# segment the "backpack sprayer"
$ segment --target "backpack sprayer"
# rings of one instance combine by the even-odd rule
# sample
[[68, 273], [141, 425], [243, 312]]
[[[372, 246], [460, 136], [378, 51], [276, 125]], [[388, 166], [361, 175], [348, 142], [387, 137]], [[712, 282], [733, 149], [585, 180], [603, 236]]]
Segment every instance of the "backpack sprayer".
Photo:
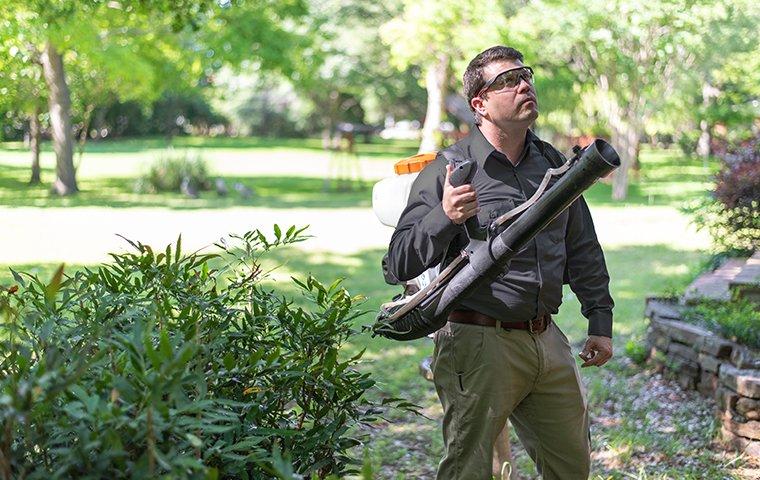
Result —
[[[584, 149], [574, 148], [575, 155], [561, 167], [548, 169], [535, 194], [523, 204], [495, 219], [483, 228], [474, 215], [464, 223], [471, 241], [451, 263], [413, 296], [383, 304], [373, 327], [374, 334], [397, 340], [413, 340], [429, 335], [445, 325], [449, 314], [460, 301], [485, 282], [490, 282], [504, 272], [513, 256], [540, 231], [567, 208], [598, 179], [607, 175], [620, 165], [620, 159], [613, 147], [603, 140], [597, 139]], [[477, 164], [473, 160], [457, 158], [444, 149], [442, 153], [453, 167], [450, 181], [454, 187], [470, 182], [477, 170]], [[375, 204], [384, 189], [378, 184], [373, 191], [373, 208], [382, 222], [391, 221], [394, 227], [401, 212], [381, 216]], [[401, 199], [407, 199], [413, 178], [409, 176], [396, 189], [396, 194], [406, 193]], [[562, 176], [548, 191], [549, 182], [553, 176]]]

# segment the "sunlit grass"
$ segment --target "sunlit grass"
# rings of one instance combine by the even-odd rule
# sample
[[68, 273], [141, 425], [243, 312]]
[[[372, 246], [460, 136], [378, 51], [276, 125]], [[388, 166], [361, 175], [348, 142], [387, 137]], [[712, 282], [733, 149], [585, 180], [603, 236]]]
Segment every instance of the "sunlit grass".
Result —
[[[71, 207], [78, 206], [196, 208], [220, 208], [254, 205], [282, 208], [294, 206], [324, 206], [328, 207], [369, 206], [369, 189], [376, 179], [391, 175], [393, 162], [417, 152], [413, 142], [376, 140], [372, 143], [357, 143], [357, 156], [335, 155], [322, 149], [321, 139], [204, 138], [196, 137], [181, 137], [170, 140], [155, 138], [92, 142], [87, 145], [83, 157], [76, 156], [81, 193], [73, 198], [60, 199], [50, 195], [48, 186], [54, 176], [54, 158], [49, 143], [43, 143], [43, 153], [41, 158], [43, 186], [27, 187], [30, 174], [30, 155], [20, 142], [0, 143], [0, 206]], [[686, 158], [676, 149], [665, 150], [642, 148], [640, 179], [632, 175], [626, 202], [612, 202], [610, 183], [601, 182], [591, 188], [586, 196], [590, 203], [597, 205], [668, 205], [679, 206], [688, 200], [705, 195], [711, 184], [710, 176], [718, 166], [713, 160], [704, 167], [702, 161]], [[134, 181], [154, 160], [168, 153], [199, 155], [207, 161], [212, 176], [224, 178], [230, 185], [239, 182], [256, 189], [260, 196], [247, 200], [233, 194], [221, 199], [212, 192], [203, 193], [200, 199], [185, 198], [178, 193], [155, 195], [134, 193]], [[337, 178], [347, 179], [339, 184]]]

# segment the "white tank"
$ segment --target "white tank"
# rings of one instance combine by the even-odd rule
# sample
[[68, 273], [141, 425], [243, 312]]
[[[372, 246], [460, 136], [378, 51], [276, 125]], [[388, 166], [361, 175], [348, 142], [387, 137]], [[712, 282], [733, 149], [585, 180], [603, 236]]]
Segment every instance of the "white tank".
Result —
[[372, 208], [379, 221], [384, 225], [395, 228], [400, 217], [408, 202], [408, 199], [412, 184], [417, 177], [419, 172], [408, 174], [396, 175], [382, 179], [374, 185], [372, 193]]

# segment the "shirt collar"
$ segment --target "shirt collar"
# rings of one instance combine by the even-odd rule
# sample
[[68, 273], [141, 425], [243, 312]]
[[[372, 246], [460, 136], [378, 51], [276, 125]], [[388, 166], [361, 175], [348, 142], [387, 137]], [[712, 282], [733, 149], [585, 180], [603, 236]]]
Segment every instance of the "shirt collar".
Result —
[[[479, 167], [483, 167], [489, 156], [495, 153], [502, 156], [484, 136], [477, 125], [474, 125], [470, 135], [469, 156], [475, 160]], [[525, 150], [530, 148], [537, 137], [530, 129], [527, 132], [526, 137]], [[525, 149], [520, 158], [524, 157]], [[504, 160], [508, 161], [505, 156]]]

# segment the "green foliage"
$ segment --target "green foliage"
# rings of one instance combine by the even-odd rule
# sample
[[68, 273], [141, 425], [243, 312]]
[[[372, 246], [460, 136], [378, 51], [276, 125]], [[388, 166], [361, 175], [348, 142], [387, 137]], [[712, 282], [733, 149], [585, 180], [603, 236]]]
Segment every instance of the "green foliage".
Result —
[[625, 345], [625, 354], [635, 363], [641, 365], [645, 362], [647, 358], [649, 353], [646, 347], [645, 342], [640, 339], [634, 339], [632, 338], [627, 341]]
[[363, 435], [357, 426], [373, 423], [382, 406], [369, 401], [364, 394], [375, 385], [369, 374], [355, 370], [363, 351], [344, 359], [340, 349], [355, 333], [356, 299], [336, 281], [327, 287], [312, 277], [293, 281], [305, 297], [308, 307], [296, 307], [292, 301], [262, 287], [260, 282], [268, 276], [261, 264], [262, 255], [279, 246], [301, 241], [303, 228], [284, 231], [275, 225], [273, 240], [256, 230], [220, 243], [221, 255], [181, 252], [181, 239], [161, 253], [129, 239], [134, 252], [112, 255], [113, 263], [64, 275], [62, 266], [47, 285], [35, 276], [13, 272], [17, 286], [0, 290], [0, 437], [0, 478], [270, 478], [283, 472], [320, 478], [357, 470], [362, 462], [349, 456], [350, 449], [361, 443]]
[[182, 184], [186, 180], [195, 188], [199, 190], [209, 190], [212, 186], [207, 165], [203, 158], [199, 156], [191, 156], [187, 153], [176, 155], [164, 155], [159, 157], [149, 168], [147, 172], [136, 181], [135, 191], [142, 193], [179, 192]]
[[728, 302], [704, 301], [688, 309], [683, 316], [689, 321], [702, 324], [708, 328], [717, 331], [726, 337], [755, 348], [760, 348], [760, 311], [754, 303], [745, 299]]
[[256, 69], [275, 70], [291, 74], [305, 63], [303, 51], [312, 42], [298, 21], [308, 12], [305, 3], [299, 0], [267, 2], [228, 1], [223, 8], [217, 0], [150, 1], [128, 0], [117, 2], [89, 1], [35, 1], [5, 0], [0, 12], [0, 114], [10, 109], [13, 114], [22, 116], [39, 103], [45, 104], [46, 89], [40, 75], [39, 56], [43, 46], [48, 42], [63, 54], [66, 79], [71, 92], [72, 112], [76, 120], [86, 124], [94, 108], [111, 104], [115, 101], [134, 101], [146, 106], [155, 101], [166, 91], [179, 95], [212, 84], [214, 75], [226, 65], [235, 67], [252, 61]]
[[390, 47], [392, 62], [397, 68], [403, 69], [411, 65], [429, 66], [440, 56], [446, 56], [456, 67], [458, 73], [463, 72], [467, 62], [477, 53], [497, 43], [505, 26], [506, 3], [489, 0], [484, 2], [472, 0], [461, 1], [403, 0], [403, 11], [397, 16], [381, 27], [382, 40]]
[[696, 130], [689, 130], [681, 133], [677, 137], [676, 142], [682, 153], [687, 156], [691, 157], [696, 154], [697, 146], [700, 134], [700, 132]]
[[[738, 70], [725, 68], [747, 55], [758, 57], [758, 43], [753, 41], [760, 19], [752, 1], [732, 0], [718, 3], [705, 0], [648, 1], [645, 5], [633, 0], [578, 0], [564, 1], [548, 0], [524, 3], [510, 19], [505, 31], [509, 42], [523, 49], [532, 63], [539, 64], [555, 76], [567, 68], [574, 78], [572, 89], [561, 89], [560, 93], [570, 92], [568, 100], [578, 98], [577, 107], [564, 114], [550, 111], [546, 117], [550, 126], [566, 131], [575, 126], [587, 132], [597, 124], [608, 125], [612, 144], [621, 156], [621, 167], [614, 175], [614, 197], [621, 200], [626, 194], [626, 171], [633, 165], [640, 144], [647, 135], [692, 130], [704, 119], [708, 101], [701, 94], [713, 76], [726, 78], [726, 73]], [[750, 94], [743, 93], [741, 102], [742, 118], [751, 119], [758, 110]], [[736, 90], [728, 81], [720, 80], [719, 102], [725, 110], [730, 91]], [[547, 106], [564, 110], [573, 106], [573, 102], [566, 101]], [[551, 87], [561, 87], [561, 83], [552, 80]], [[683, 138], [688, 143], [693, 134]]]
[[216, 113], [199, 91], [193, 91], [182, 94], [165, 94], [156, 102], [152, 106], [152, 116], [147, 120], [146, 133], [153, 134], [175, 135], [179, 133], [185, 133], [194, 130], [203, 134], [207, 133], [210, 126], [228, 123], [224, 117]]
[[709, 198], [694, 200], [681, 209], [692, 216], [692, 221], [698, 229], [708, 231], [717, 249], [738, 254], [744, 254], [749, 253], [757, 249], [760, 229], [760, 201], [756, 200], [749, 204], [731, 209], [727, 208], [721, 203]]

